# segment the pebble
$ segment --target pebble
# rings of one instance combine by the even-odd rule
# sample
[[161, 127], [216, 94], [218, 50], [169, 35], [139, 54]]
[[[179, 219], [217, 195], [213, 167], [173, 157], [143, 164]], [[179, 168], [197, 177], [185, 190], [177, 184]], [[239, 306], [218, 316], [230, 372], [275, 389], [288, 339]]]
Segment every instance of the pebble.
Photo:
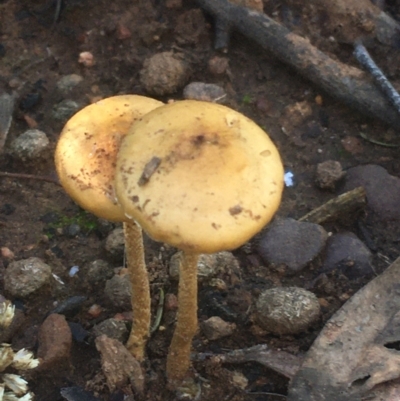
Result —
[[61, 94], [66, 95], [74, 89], [79, 83], [83, 81], [84, 78], [80, 75], [76, 74], [70, 74], [61, 78], [56, 84], [57, 89], [58, 89]]
[[366, 190], [367, 204], [378, 217], [385, 221], [393, 220], [400, 221], [400, 178], [390, 175], [382, 166], [371, 164], [350, 168], [347, 172], [344, 191], [348, 191], [362, 185]]
[[328, 160], [317, 165], [316, 173], [316, 177], [315, 179], [316, 183], [319, 188], [324, 189], [334, 190], [338, 182], [344, 177], [345, 173], [342, 168], [340, 162], [332, 160]]
[[72, 343], [72, 336], [70, 328], [64, 316], [57, 314], [50, 314], [40, 327], [38, 337], [38, 345], [37, 357], [42, 359], [39, 368], [46, 370], [58, 368], [60, 364], [64, 366], [69, 363]]
[[14, 259], [15, 255], [8, 247], [1, 247], [0, 249], [0, 253], [3, 258], [9, 260], [10, 260]]
[[322, 267], [322, 272], [326, 273], [333, 270], [337, 270], [341, 272], [350, 279], [355, 279], [360, 277], [367, 276], [373, 273], [372, 263], [372, 255], [370, 251], [362, 241], [354, 234], [350, 232], [341, 233], [335, 234], [328, 239], [326, 248], [325, 257]]
[[93, 55], [91, 52], [85, 51], [79, 54], [78, 62], [86, 67], [91, 67], [95, 64], [95, 60]]
[[[199, 281], [204, 281], [210, 279], [215, 276], [220, 272], [224, 271], [229, 273], [231, 271], [239, 271], [239, 265], [237, 260], [231, 252], [224, 251], [212, 254], [200, 254], [197, 267], [197, 277]], [[169, 274], [171, 279], [175, 280], [179, 280], [179, 272], [181, 261], [183, 256], [183, 252], [176, 252], [171, 258], [169, 265]]]
[[52, 312], [52, 313], [57, 314], [61, 314], [65, 316], [70, 318], [74, 316], [80, 312], [82, 308], [84, 303], [87, 299], [87, 297], [85, 296], [73, 296], [68, 298], [59, 304]]
[[284, 265], [288, 269], [287, 273], [294, 273], [300, 271], [319, 255], [325, 245], [328, 235], [322, 226], [313, 223], [303, 222], [299, 222], [290, 218], [275, 219], [266, 231], [259, 236], [259, 240], [257, 246], [257, 250], [264, 262], [275, 266]]
[[50, 142], [47, 136], [44, 132], [37, 129], [29, 129], [12, 141], [10, 145], [10, 154], [16, 158], [22, 161], [31, 160], [37, 159], [43, 156], [48, 151]]
[[320, 315], [320, 306], [317, 297], [311, 292], [299, 287], [278, 287], [263, 291], [260, 295], [256, 303], [256, 313], [257, 321], [261, 327], [271, 333], [279, 335], [296, 334], [306, 331], [311, 325], [317, 321]]
[[187, 64], [172, 52], [162, 52], [154, 55], [144, 61], [143, 67], [140, 73], [140, 81], [144, 88], [149, 94], [161, 96], [164, 95], [168, 95], [176, 92], [183, 86], [189, 75], [189, 68]]
[[201, 323], [201, 329], [204, 334], [208, 340], [215, 340], [232, 335], [236, 328], [236, 324], [227, 322], [217, 316], [213, 316]]
[[130, 383], [135, 391], [142, 394], [144, 387], [144, 375], [141, 369], [140, 363], [134, 358], [123, 344], [117, 340], [108, 338], [105, 334], [96, 339], [96, 349], [100, 352], [102, 369], [107, 381], [110, 392], [112, 392], [117, 388], [121, 388]]
[[121, 343], [125, 343], [127, 341], [129, 334], [128, 329], [126, 323], [122, 320], [117, 320], [113, 318], [110, 318], [105, 320], [97, 325], [93, 327], [93, 333], [96, 338], [102, 335], [105, 335], [110, 338], [120, 341]]
[[68, 237], [71, 238], [75, 238], [81, 231], [81, 227], [78, 225], [80, 224], [73, 223], [63, 228], [63, 234]]
[[59, 103], [54, 106], [52, 112], [52, 116], [55, 120], [63, 122], [65, 122], [73, 115], [78, 111], [81, 109], [81, 105], [74, 101], [75, 100], [68, 99], [64, 99]]
[[229, 66], [229, 59], [225, 57], [215, 56], [208, 61], [208, 69], [210, 73], [217, 76], [223, 74], [228, 70]]
[[284, 127], [289, 131], [295, 127], [297, 127], [303, 123], [312, 116], [312, 108], [309, 102], [303, 101], [286, 106], [280, 120], [283, 127]]
[[92, 285], [98, 285], [105, 282], [108, 279], [112, 278], [114, 274], [112, 269], [109, 263], [104, 260], [100, 259], [93, 261], [84, 266], [84, 271], [85, 279]]
[[49, 281], [52, 272], [50, 266], [45, 263], [40, 259], [36, 257], [32, 257], [27, 259], [11, 262], [5, 272], [4, 277], [4, 287], [6, 292], [15, 297], [24, 298], [39, 289]]
[[125, 248], [125, 241], [124, 232], [123, 228], [116, 228], [110, 232], [106, 239], [105, 246], [106, 251], [116, 260], [121, 261], [123, 260]]
[[116, 275], [106, 282], [104, 294], [108, 302], [116, 309], [131, 310], [131, 296], [132, 292], [131, 290], [131, 286], [128, 274], [122, 276]]
[[223, 103], [226, 99], [227, 95], [223, 88], [215, 84], [209, 84], [201, 82], [192, 82], [185, 87], [183, 91], [183, 95], [184, 99], [188, 99], [204, 101], [219, 103]]

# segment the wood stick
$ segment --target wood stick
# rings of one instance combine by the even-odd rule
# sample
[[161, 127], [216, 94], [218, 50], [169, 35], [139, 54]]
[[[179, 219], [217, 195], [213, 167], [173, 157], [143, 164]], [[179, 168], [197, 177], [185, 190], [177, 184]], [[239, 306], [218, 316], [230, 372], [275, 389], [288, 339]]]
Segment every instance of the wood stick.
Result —
[[330, 200], [324, 204], [308, 213], [299, 219], [297, 221], [309, 222], [317, 224], [321, 224], [327, 221], [335, 220], [339, 216], [345, 215], [364, 206], [366, 202], [366, 195], [364, 187], [358, 187], [350, 191], [344, 193]]
[[359, 69], [334, 60], [311, 44], [308, 40], [293, 33], [266, 15], [231, 3], [226, 0], [196, 0], [200, 7], [215, 17], [219, 25], [228, 26], [254, 41], [264, 49], [270, 52], [281, 61], [293, 67], [296, 71], [333, 97], [366, 116], [375, 118], [397, 129], [400, 125], [400, 116], [392, 105], [375, 85], [370, 77], [366, 73]]

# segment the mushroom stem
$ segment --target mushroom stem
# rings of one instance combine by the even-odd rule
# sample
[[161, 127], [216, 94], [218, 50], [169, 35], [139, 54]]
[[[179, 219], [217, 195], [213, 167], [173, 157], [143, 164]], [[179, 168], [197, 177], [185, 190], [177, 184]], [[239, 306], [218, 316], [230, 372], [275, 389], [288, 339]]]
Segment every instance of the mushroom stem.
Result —
[[190, 355], [192, 340], [197, 330], [197, 264], [199, 255], [191, 253], [184, 252], [180, 266], [180, 273], [178, 293], [179, 306], [176, 326], [167, 359], [167, 366], [166, 370], [169, 383], [172, 387], [176, 387], [184, 378], [190, 366]]
[[150, 324], [150, 289], [147, 269], [145, 263], [142, 230], [140, 226], [134, 221], [124, 222], [125, 239], [128, 268], [130, 277], [132, 292], [132, 300], [133, 320], [131, 332], [127, 343], [127, 347], [131, 354], [139, 361], [144, 360], [144, 351], [147, 340], [149, 336]]

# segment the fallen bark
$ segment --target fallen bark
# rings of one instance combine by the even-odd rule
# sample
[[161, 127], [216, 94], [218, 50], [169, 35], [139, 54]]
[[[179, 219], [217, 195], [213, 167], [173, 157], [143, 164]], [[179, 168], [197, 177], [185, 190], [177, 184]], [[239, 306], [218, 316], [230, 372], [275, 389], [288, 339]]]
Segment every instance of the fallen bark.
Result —
[[231, 3], [226, 0], [196, 0], [200, 7], [215, 17], [219, 34], [226, 37], [230, 29], [234, 29], [253, 41], [285, 63], [296, 69], [298, 73], [308, 79], [331, 96], [367, 116], [375, 118], [397, 129], [400, 125], [400, 116], [382, 93], [374, 84], [368, 74], [359, 69], [334, 60], [311, 44], [305, 39], [293, 33], [266, 15]]

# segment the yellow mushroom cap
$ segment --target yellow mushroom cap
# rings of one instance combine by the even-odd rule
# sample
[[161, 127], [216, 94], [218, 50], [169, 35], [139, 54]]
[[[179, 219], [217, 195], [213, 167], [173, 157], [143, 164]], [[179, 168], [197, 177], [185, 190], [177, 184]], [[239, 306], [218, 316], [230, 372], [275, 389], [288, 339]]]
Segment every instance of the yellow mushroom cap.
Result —
[[282, 192], [284, 171], [278, 151], [266, 133], [252, 121], [240, 113], [221, 105], [204, 102], [188, 100], [165, 105], [151, 112], [134, 124], [126, 137], [122, 140], [118, 156], [115, 177], [115, 188], [118, 200], [128, 216], [136, 220], [149, 235], [156, 240], [165, 242], [184, 250], [197, 253], [209, 253], [236, 248], [248, 240], [270, 221], [279, 206]]
[[137, 120], [150, 111], [164, 104], [154, 99], [136, 95], [123, 95], [103, 99], [82, 109], [69, 120], [62, 131], [55, 152], [55, 163], [60, 182], [68, 194], [83, 208], [100, 217], [114, 221], [125, 221], [126, 217], [116, 201], [113, 185], [117, 153], [121, 139], [125, 136], [133, 122]]

